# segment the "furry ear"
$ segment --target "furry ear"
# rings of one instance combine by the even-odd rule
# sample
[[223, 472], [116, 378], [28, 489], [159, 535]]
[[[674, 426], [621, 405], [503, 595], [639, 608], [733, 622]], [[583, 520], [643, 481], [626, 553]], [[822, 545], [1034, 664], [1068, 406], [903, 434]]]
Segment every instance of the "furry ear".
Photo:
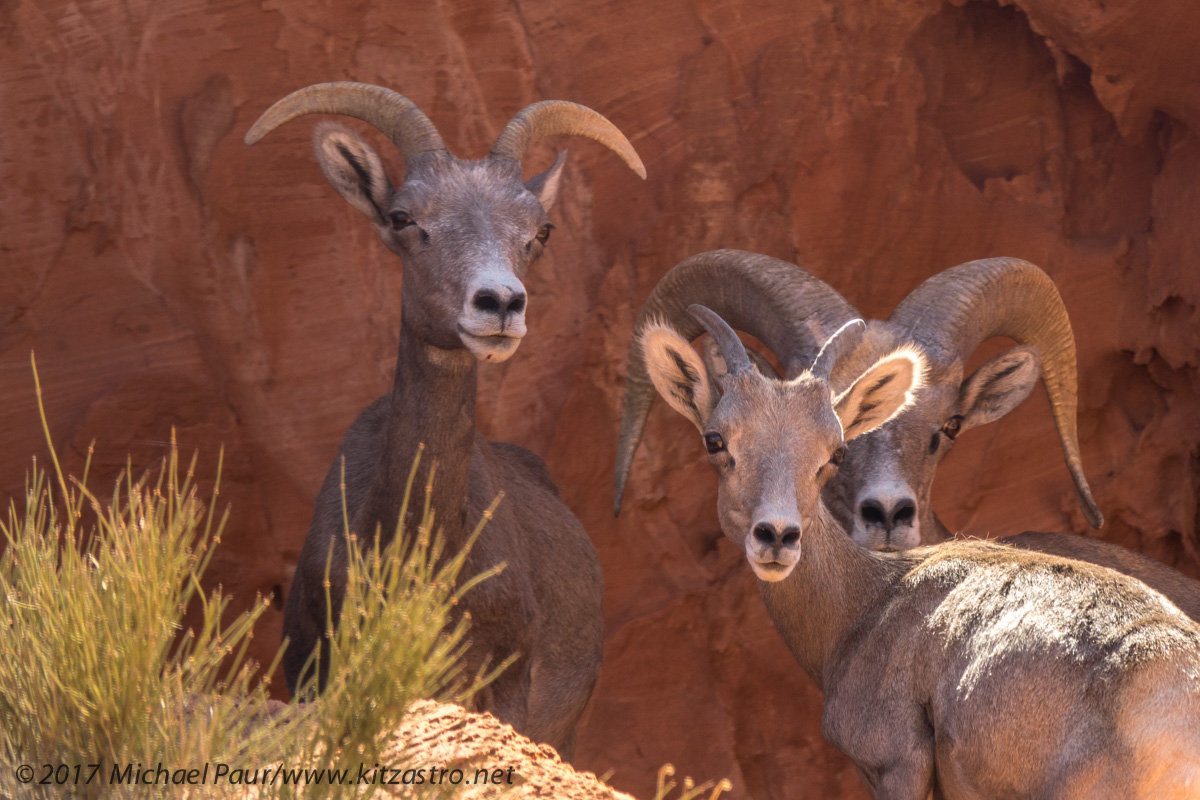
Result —
[[925, 357], [915, 348], [905, 347], [887, 355], [868, 368], [853, 384], [834, 400], [834, 409], [843, 428], [843, 440], [848, 441], [881, 426], [912, 404], [915, 393], [924, 384]]
[[376, 225], [387, 225], [386, 214], [394, 189], [377, 154], [358, 134], [336, 123], [324, 122], [314, 129], [313, 147], [319, 164], [328, 181], [347, 202], [364, 214]]
[[708, 374], [703, 361], [687, 341], [667, 325], [650, 324], [640, 338], [648, 373], [657, 391], [670, 406], [693, 423], [701, 432], [716, 403], [716, 396], [710, 386]]
[[1029, 395], [1041, 374], [1040, 356], [1036, 348], [1031, 346], [1020, 346], [1009, 350], [988, 361], [962, 383], [960, 388], [958, 406], [962, 419], [959, 430], [962, 431], [998, 420], [1020, 405]]
[[555, 161], [549, 169], [527, 181], [524, 186], [538, 198], [543, 208], [548, 212], [556, 200], [567, 154], [565, 150], [559, 153]]

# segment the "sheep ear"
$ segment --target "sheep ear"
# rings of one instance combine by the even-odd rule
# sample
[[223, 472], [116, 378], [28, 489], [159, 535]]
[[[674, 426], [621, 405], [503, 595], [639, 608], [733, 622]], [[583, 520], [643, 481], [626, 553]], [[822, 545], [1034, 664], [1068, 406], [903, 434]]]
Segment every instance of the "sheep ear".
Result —
[[314, 132], [314, 150], [319, 164], [328, 181], [344, 199], [378, 225], [387, 225], [386, 214], [394, 189], [376, 152], [359, 135], [340, 125], [327, 122], [317, 126]]
[[710, 385], [709, 376], [703, 361], [687, 341], [672, 329], [662, 325], [649, 325], [642, 335], [641, 344], [648, 373], [657, 391], [670, 406], [689, 420], [703, 433], [705, 424], [715, 406], [717, 396]]
[[878, 428], [912, 404], [915, 393], [923, 384], [925, 357], [913, 348], [902, 348], [882, 358], [864, 372], [853, 384], [834, 400], [834, 409], [843, 428], [843, 440], [847, 441]]
[[1011, 349], [991, 359], [964, 381], [960, 388], [958, 406], [962, 419], [959, 430], [962, 431], [998, 420], [1012, 411], [1028, 397], [1041, 374], [1040, 358], [1037, 349], [1031, 346], [1019, 346]]
[[567, 154], [565, 150], [560, 152], [552, 166], [544, 172], [532, 178], [525, 183], [526, 188], [537, 197], [545, 210], [549, 211], [556, 200]]

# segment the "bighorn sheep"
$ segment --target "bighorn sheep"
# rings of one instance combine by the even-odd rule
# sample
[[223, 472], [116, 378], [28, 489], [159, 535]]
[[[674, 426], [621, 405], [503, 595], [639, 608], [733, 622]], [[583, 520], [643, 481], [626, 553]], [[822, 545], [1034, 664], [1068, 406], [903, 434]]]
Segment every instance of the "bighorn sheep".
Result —
[[520, 159], [532, 142], [556, 133], [588, 136], [615, 151], [641, 178], [645, 168], [627, 139], [601, 114], [562, 100], [536, 103], [519, 112], [503, 130], [486, 159], [465, 161], [449, 153], [434, 125], [410, 100], [388, 89], [361, 83], [328, 83], [297, 90], [269, 108], [245, 136], [250, 145], [292, 118], [311, 113], [342, 114], [368, 122], [388, 136], [405, 158], [404, 184], [394, 190], [378, 155], [361, 137], [340, 126], [322, 123], [314, 133], [314, 149], [325, 176], [342, 197], [370, 219], [385, 246], [404, 259], [399, 347], [393, 389], [363, 411], [350, 427], [318, 495], [285, 610], [284, 632], [290, 643], [283, 664], [289, 688], [295, 692], [306, 658], [324, 642], [327, 612], [323, 583], [328, 554], [334, 619], [344, 595], [346, 571], [341, 482], [342, 464], [350, 529], [363, 537], [395, 535], [407, 475], [420, 444], [426, 448], [420, 467], [437, 466], [431, 503], [448, 549], [460, 548], [490, 502], [502, 493], [506, 496], [470, 553], [463, 575], [473, 575], [502, 562], [507, 568], [468, 593], [459, 606], [473, 619], [467, 670], [517, 654], [517, 660], [487, 690], [481, 705], [528, 737], [554, 745], [566, 758], [572, 754], [575, 724], [592, 691], [602, 651], [602, 576], [596, 553], [580, 523], [563, 503], [540, 457], [514, 445], [487, 442], [475, 428], [477, 362], [507, 360], [525, 334], [526, 295], [522, 280], [528, 268], [542, 253], [552, 227], [546, 213], [557, 196], [565, 153], [545, 172], [523, 183]]
[[841, 393], [833, 392], [828, 378], [846, 348], [841, 336], [827, 342], [810, 368], [785, 381], [763, 375], [751, 362], [733, 330], [710, 309], [693, 305], [694, 319], [715, 339], [729, 367], [721, 394], [712, 389], [705, 364], [683, 336], [662, 322], [648, 322], [634, 342], [660, 395], [699, 429], [719, 481], [717, 508], [723, 533], [746, 552], [770, 614], [794, 655], [824, 693], [823, 734], [851, 759], [878, 799], [1038, 797], [1185, 798], [1200, 795], [1200, 628], [1157, 593], [1112, 570], [981, 541], [954, 541], [897, 553], [878, 553], [856, 545], [825, 507], [820, 490], [836, 471], [849, 441], [878, 427], [911, 402], [927, 365], [918, 347], [908, 344], [865, 366]]
[[[999, 419], [1025, 399], [1040, 375], [1046, 387], [1066, 460], [1085, 516], [1097, 527], [1102, 521], [1080, 466], [1075, 424], [1076, 390], [1074, 339], [1064, 306], [1051, 280], [1038, 267], [1018, 259], [996, 258], [961, 264], [926, 280], [899, 305], [887, 321], [872, 321], [847, 344], [852, 346], [830, 377], [835, 392], [846, 388], [863, 367], [901, 345], [920, 345], [931, 367], [917, 403], [888, 424], [849, 443], [842, 468], [824, 486], [823, 497], [831, 513], [859, 544], [875, 549], [902, 549], [951, 537], [933, 512], [928, 498], [936, 469], [962, 431]], [[651, 320], [663, 318], [693, 339], [702, 332], [684, 311], [689, 303], [708, 304], [735, 327], [756, 336], [781, 359], [787, 377], [799, 373], [815, 354], [814, 343], [859, 314], [839, 293], [800, 267], [764, 256], [734, 251], [711, 251], [683, 261], [659, 282], [638, 320], [638, 332]], [[1099, 540], [1060, 533], [1028, 532], [998, 540], [1007, 544], [1107, 566], [1137, 578], [1164, 594], [1194, 619], [1200, 620], [1200, 583], [1148, 557]], [[616, 508], [655, 393], [639, 354], [632, 348], [616, 474]], [[983, 340], [996, 335], [1010, 336], [1020, 345], [995, 357], [964, 379], [965, 362]], [[722, 362], [706, 352], [709, 373], [719, 387]], [[760, 358], [760, 368], [771, 376], [775, 371]]]

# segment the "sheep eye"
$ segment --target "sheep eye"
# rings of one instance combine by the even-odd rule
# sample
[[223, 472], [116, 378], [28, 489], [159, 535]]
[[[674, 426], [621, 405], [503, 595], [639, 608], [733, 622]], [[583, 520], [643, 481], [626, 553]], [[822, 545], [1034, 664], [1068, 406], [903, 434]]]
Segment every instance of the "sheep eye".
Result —
[[724, 451], [726, 447], [724, 440], [718, 433], [711, 432], [704, 435], [705, 444], [708, 454], [714, 454]]
[[543, 245], [546, 244], [550, 236], [551, 231], [554, 227], [551, 223], [547, 223], [542, 225], [536, 236], [537, 241]]
[[394, 211], [389, 215], [389, 219], [392, 229], [398, 231], [415, 223], [414, 220], [407, 212], [401, 211]]
[[830, 463], [836, 466], [841, 464], [844, 459], [846, 452], [846, 445], [842, 444], [833, 452], [829, 460]]
[[949, 418], [940, 431], [953, 441], [959, 433], [963, 416], [956, 414]]

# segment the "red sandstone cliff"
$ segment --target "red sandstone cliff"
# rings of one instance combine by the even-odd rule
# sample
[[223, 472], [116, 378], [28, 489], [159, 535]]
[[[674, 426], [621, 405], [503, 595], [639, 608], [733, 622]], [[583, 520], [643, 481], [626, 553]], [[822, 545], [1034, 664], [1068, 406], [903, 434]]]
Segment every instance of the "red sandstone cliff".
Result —
[[[1200, 9], [1188, 0], [901, 0], [717, 0], [385, 3], [0, 0], [0, 498], [18, 494], [30, 454], [42, 451], [27, 356], [36, 347], [56, 439], [81, 454], [94, 437], [105, 481], [131, 456], [143, 466], [162, 454], [172, 425], [211, 475], [218, 444], [227, 446], [223, 496], [233, 504], [233, 522], [214, 570], [242, 598], [287, 588], [318, 485], [352, 417], [388, 386], [395, 345], [401, 265], [324, 182], [308, 150], [309, 123], [293, 123], [251, 150], [240, 143], [246, 127], [276, 98], [307, 83], [347, 78], [392, 86], [420, 103], [459, 155], [481, 155], [514, 111], [538, 98], [570, 98], [603, 112], [630, 137], [650, 172], [643, 184], [598, 145], [571, 140], [565, 193], [552, 215], [559, 230], [530, 277], [530, 334], [513, 360], [480, 370], [479, 421], [485, 433], [538, 451], [594, 539], [605, 566], [608, 643], [602, 676], [580, 734], [579, 767], [614, 774], [614, 786], [645, 796], [662, 761], [697, 777], [731, 777], [737, 798], [865, 797], [851, 766], [820, 738], [820, 695], [799, 672], [769, 623], [744, 559], [720, 537], [711, 497], [715, 484], [691, 427], [664, 407], [653, 413], [619, 521], [611, 517], [611, 477], [626, 347], [636, 309], [659, 277], [683, 256], [721, 245], [802, 262], [870, 315], [883, 315], [924, 277], [958, 262], [991, 255], [1020, 255], [1055, 277], [1077, 329], [1081, 384], [1080, 429], [1085, 466], [1108, 522], [1101, 535], [1200, 575], [1196, 490], [1200, 484], [1200, 224], [1200, 56], [1193, 45]], [[1041, 391], [1008, 419], [963, 437], [934, 490], [945, 522], [980, 534], [1083, 527]], [[261, 657], [277, 643], [281, 612], [273, 611], [258, 639]], [[529, 175], [550, 161], [546, 144], [527, 163]]]

